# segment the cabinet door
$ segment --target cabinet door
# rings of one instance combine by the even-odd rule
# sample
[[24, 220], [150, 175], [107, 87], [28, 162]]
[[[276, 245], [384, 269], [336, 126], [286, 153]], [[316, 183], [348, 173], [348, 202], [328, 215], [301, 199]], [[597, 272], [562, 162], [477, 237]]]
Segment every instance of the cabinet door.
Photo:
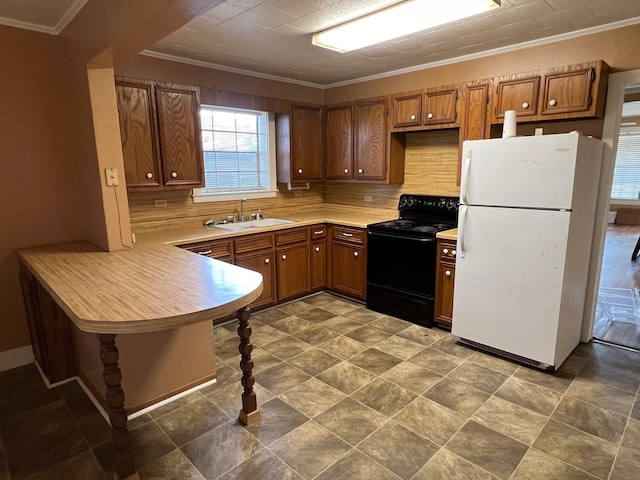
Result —
[[366, 276], [366, 259], [364, 255], [365, 251], [364, 246], [353, 245], [337, 242], [333, 243], [332, 285], [334, 290], [352, 297], [365, 300], [366, 296], [365, 294]]
[[128, 187], [149, 187], [160, 185], [159, 147], [157, 141], [156, 117], [152, 83], [139, 83], [120, 80], [116, 80], [116, 94], [126, 183]]
[[459, 141], [459, 149], [460, 155], [457, 173], [457, 185], [460, 185], [461, 163], [462, 156], [465, 154], [462, 150], [464, 140], [472, 140], [485, 139], [490, 137], [490, 125], [488, 117], [488, 109], [490, 85], [487, 81], [463, 84], [462, 89], [462, 100]]
[[327, 179], [353, 179], [353, 109], [351, 105], [346, 106], [327, 107], [326, 120], [326, 164], [325, 171]]
[[423, 125], [449, 124], [455, 126], [457, 119], [457, 108], [458, 92], [456, 88], [448, 88], [450, 89], [427, 90], [424, 95]]
[[356, 179], [371, 180], [385, 180], [386, 176], [386, 122], [387, 102], [386, 98], [370, 101], [360, 102], [355, 105], [355, 153]]
[[311, 283], [310, 287], [312, 291], [324, 288], [326, 284], [326, 263], [327, 259], [326, 244], [326, 239], [321, 239], [311, 243], [310, 263], [311, 271]]
[[30, 336], [33, 353], [36, 361], [45, 375], [49, 376], [50, 366], [49, 368], [45, 339], [40, 318], [36, 293], [36, 283], [34, 277], [21, 266], [19, 278], [20, 280], [24, 305]]
[[452, 323], [453, 300], [455, 277], [455, 265], [451, 263], [439, 263], [436, 274], [436, 287], [435, 310], [435, 321], [439, 324], [451, 327]]
[[282, 301], [309, 293], [310, 289], [309, 246], [308, 242], [285, 248], [276, 250], [277, 263], [278, 300]]
[[416, 93], [416, 94], [397, 96], [392, 97], [392, 126], [395, 128], [401, 127], [416, 126], [420, 125], [422, 114], [422, 93]]
[[314, 106], [292, 105], [292, 111], [291, 132], [292, 180], [296, 181], [309, 180], [322, 180], [323, 166], [322, 115], [322, 108], [318, 106]]
[[164, 184], [168, 186], [184, 186], [199, 187], [203, 186], [203, 164], [201, 134], [199, 116], [199, 102], [197, 89], [190, 90], [156, 86], [156, 98]]
[[270, 251], [261, 253], [251, 254], [236, 257], [235, 265], [263, 274], [263, 290], [260, 296], [250, 304], [250, 308], [254, 309], [266, 307], [276, 303], [276, 271], [274, 261], [274, 254]]
[[535, 116], [537, 112], [540, 79], [538, 75], [533, 77], [521, 78], [506, 80], [499, 80], [497, 87], [497, 100], [495, 112], [495, 120], [504, 119], [504, 112], [508, 110], [515, 110], [517, 113], [517, 117], [524, 117]]
[[592, 67], [580, 70], [546, 75], [541, 111], [541, 115], [548, 115], [577, 112], [587, 112], [591, 104], [591, 91], [592, 83], [595, 77], [595, 73]]

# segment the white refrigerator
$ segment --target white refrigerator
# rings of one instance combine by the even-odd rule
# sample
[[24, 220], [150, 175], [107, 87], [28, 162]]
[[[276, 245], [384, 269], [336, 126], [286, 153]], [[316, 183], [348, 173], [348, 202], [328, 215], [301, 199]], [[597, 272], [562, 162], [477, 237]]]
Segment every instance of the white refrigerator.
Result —
[[580, 339], [603, 147], [602, 141], [573, 132], [565, 134], [464, 141], [460, 197], [452, 334], [462, 341], [546, 369], [557, 369], [578, 344]]

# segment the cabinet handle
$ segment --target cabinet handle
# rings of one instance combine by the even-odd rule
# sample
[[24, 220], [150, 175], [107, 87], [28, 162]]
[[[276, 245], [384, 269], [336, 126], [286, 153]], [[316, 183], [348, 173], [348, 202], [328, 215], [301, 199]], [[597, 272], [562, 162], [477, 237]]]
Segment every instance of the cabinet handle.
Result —
[[445, 247], [442, 251], [443, 254], [445, 255], [449, 253], [449, 250], [446, 248]]
[[522, 108], [524, 109], [528, 109], [529, 107], [529, 103], [525, 102], [522, 104]]
[[199, 255], [207, 255], [212, 253], [212, 250], [208, 250], [204, 251], [198, 252]]
[[359, 252], [355, 251], [354, 251], [353, 255], [355, 256], [353, 257], [357, 257], [359, 256]]
[[176, 173], [175, 171], [171, 173], [171, 177], [173, 178], [177, 178], [178, 176], [177, 171]]
[[548, 102], [549, 106], [555, 106], [557, 102], [553, 99], [552, 99]]
[[410, 120], [414, 121], [415, 119], [416, 121], [416, 116], [417, 115], [413, 114], [410, 116]]
[[450, 275], [451, 277], [451, 271], [447, 270], [445, 271], [445, 275], [449, 277]]
[[341, 234], [345, 237], [353, 237], [353, 234], [348, 233], [344, 232]]
[[455, 249], [451, 251], [451, 255], [453, 256], [456, 256], [456, 252], [457, 253]]
[[286, 254], [283, 254], [281, 258], [283, 259], [281, 260], [286, 260], [287, 257]]
[[349, 169], [345, 168], [344, 171], [345, 174], [348, 174], [349, 173]]
[[149, 179], [153, 178], [153, 174], [151, 172], [147, 172], [146, 174], [146, 178]]
[[322, 230], [318, 231], [314, 231], [314, 235], [319, 235], [324, 233], [324, 231]]
[[265, 264], [269, 264], [270, 263], [270, 259], [269, 258], [265, 258], [264, 262]]
[[358, 168], [358, 173], [361, 174], [365, 173], [364, 172], [362, 168], [360, 168], [359, 170]]
[[297, 171], [298, 174], [302, 174], [303, 173], [303, 169], [301, 168], [300, 167]]
[[433, 117], [433, 113], [428, 113], [427, 117], [428, 119], [432, 119]]
[[320, 247], [318, 246], [316, 246], [315, 249], [316, 252], [319, 252], [320, 251]]

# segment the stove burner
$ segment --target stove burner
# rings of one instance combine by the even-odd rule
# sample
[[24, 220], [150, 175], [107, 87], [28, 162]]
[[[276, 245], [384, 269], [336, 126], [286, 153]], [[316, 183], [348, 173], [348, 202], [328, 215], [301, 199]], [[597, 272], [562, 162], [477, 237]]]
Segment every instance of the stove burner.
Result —
[[410, 220], [400, 219], [398, 219], [394, 221], [395, 225], [400, 227], [403, 226], [410, 226], [414, 224], [414, 222]]
[[437, 226], [423, 225], [419, 225], [421, 226], [415, 226], [413, 230], [417, 232], [434, 233], [438, 230]]

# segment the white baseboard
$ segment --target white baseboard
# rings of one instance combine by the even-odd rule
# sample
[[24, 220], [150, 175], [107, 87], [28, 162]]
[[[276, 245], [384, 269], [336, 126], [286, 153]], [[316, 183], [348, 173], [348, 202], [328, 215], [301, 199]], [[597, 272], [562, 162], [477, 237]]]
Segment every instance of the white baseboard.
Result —
[[0, 352], [0, 372], [28, 364], [34, 361], [33, 351], [31, 345], [26, 345], [28, 346], [21, 347], [3, 352]]

